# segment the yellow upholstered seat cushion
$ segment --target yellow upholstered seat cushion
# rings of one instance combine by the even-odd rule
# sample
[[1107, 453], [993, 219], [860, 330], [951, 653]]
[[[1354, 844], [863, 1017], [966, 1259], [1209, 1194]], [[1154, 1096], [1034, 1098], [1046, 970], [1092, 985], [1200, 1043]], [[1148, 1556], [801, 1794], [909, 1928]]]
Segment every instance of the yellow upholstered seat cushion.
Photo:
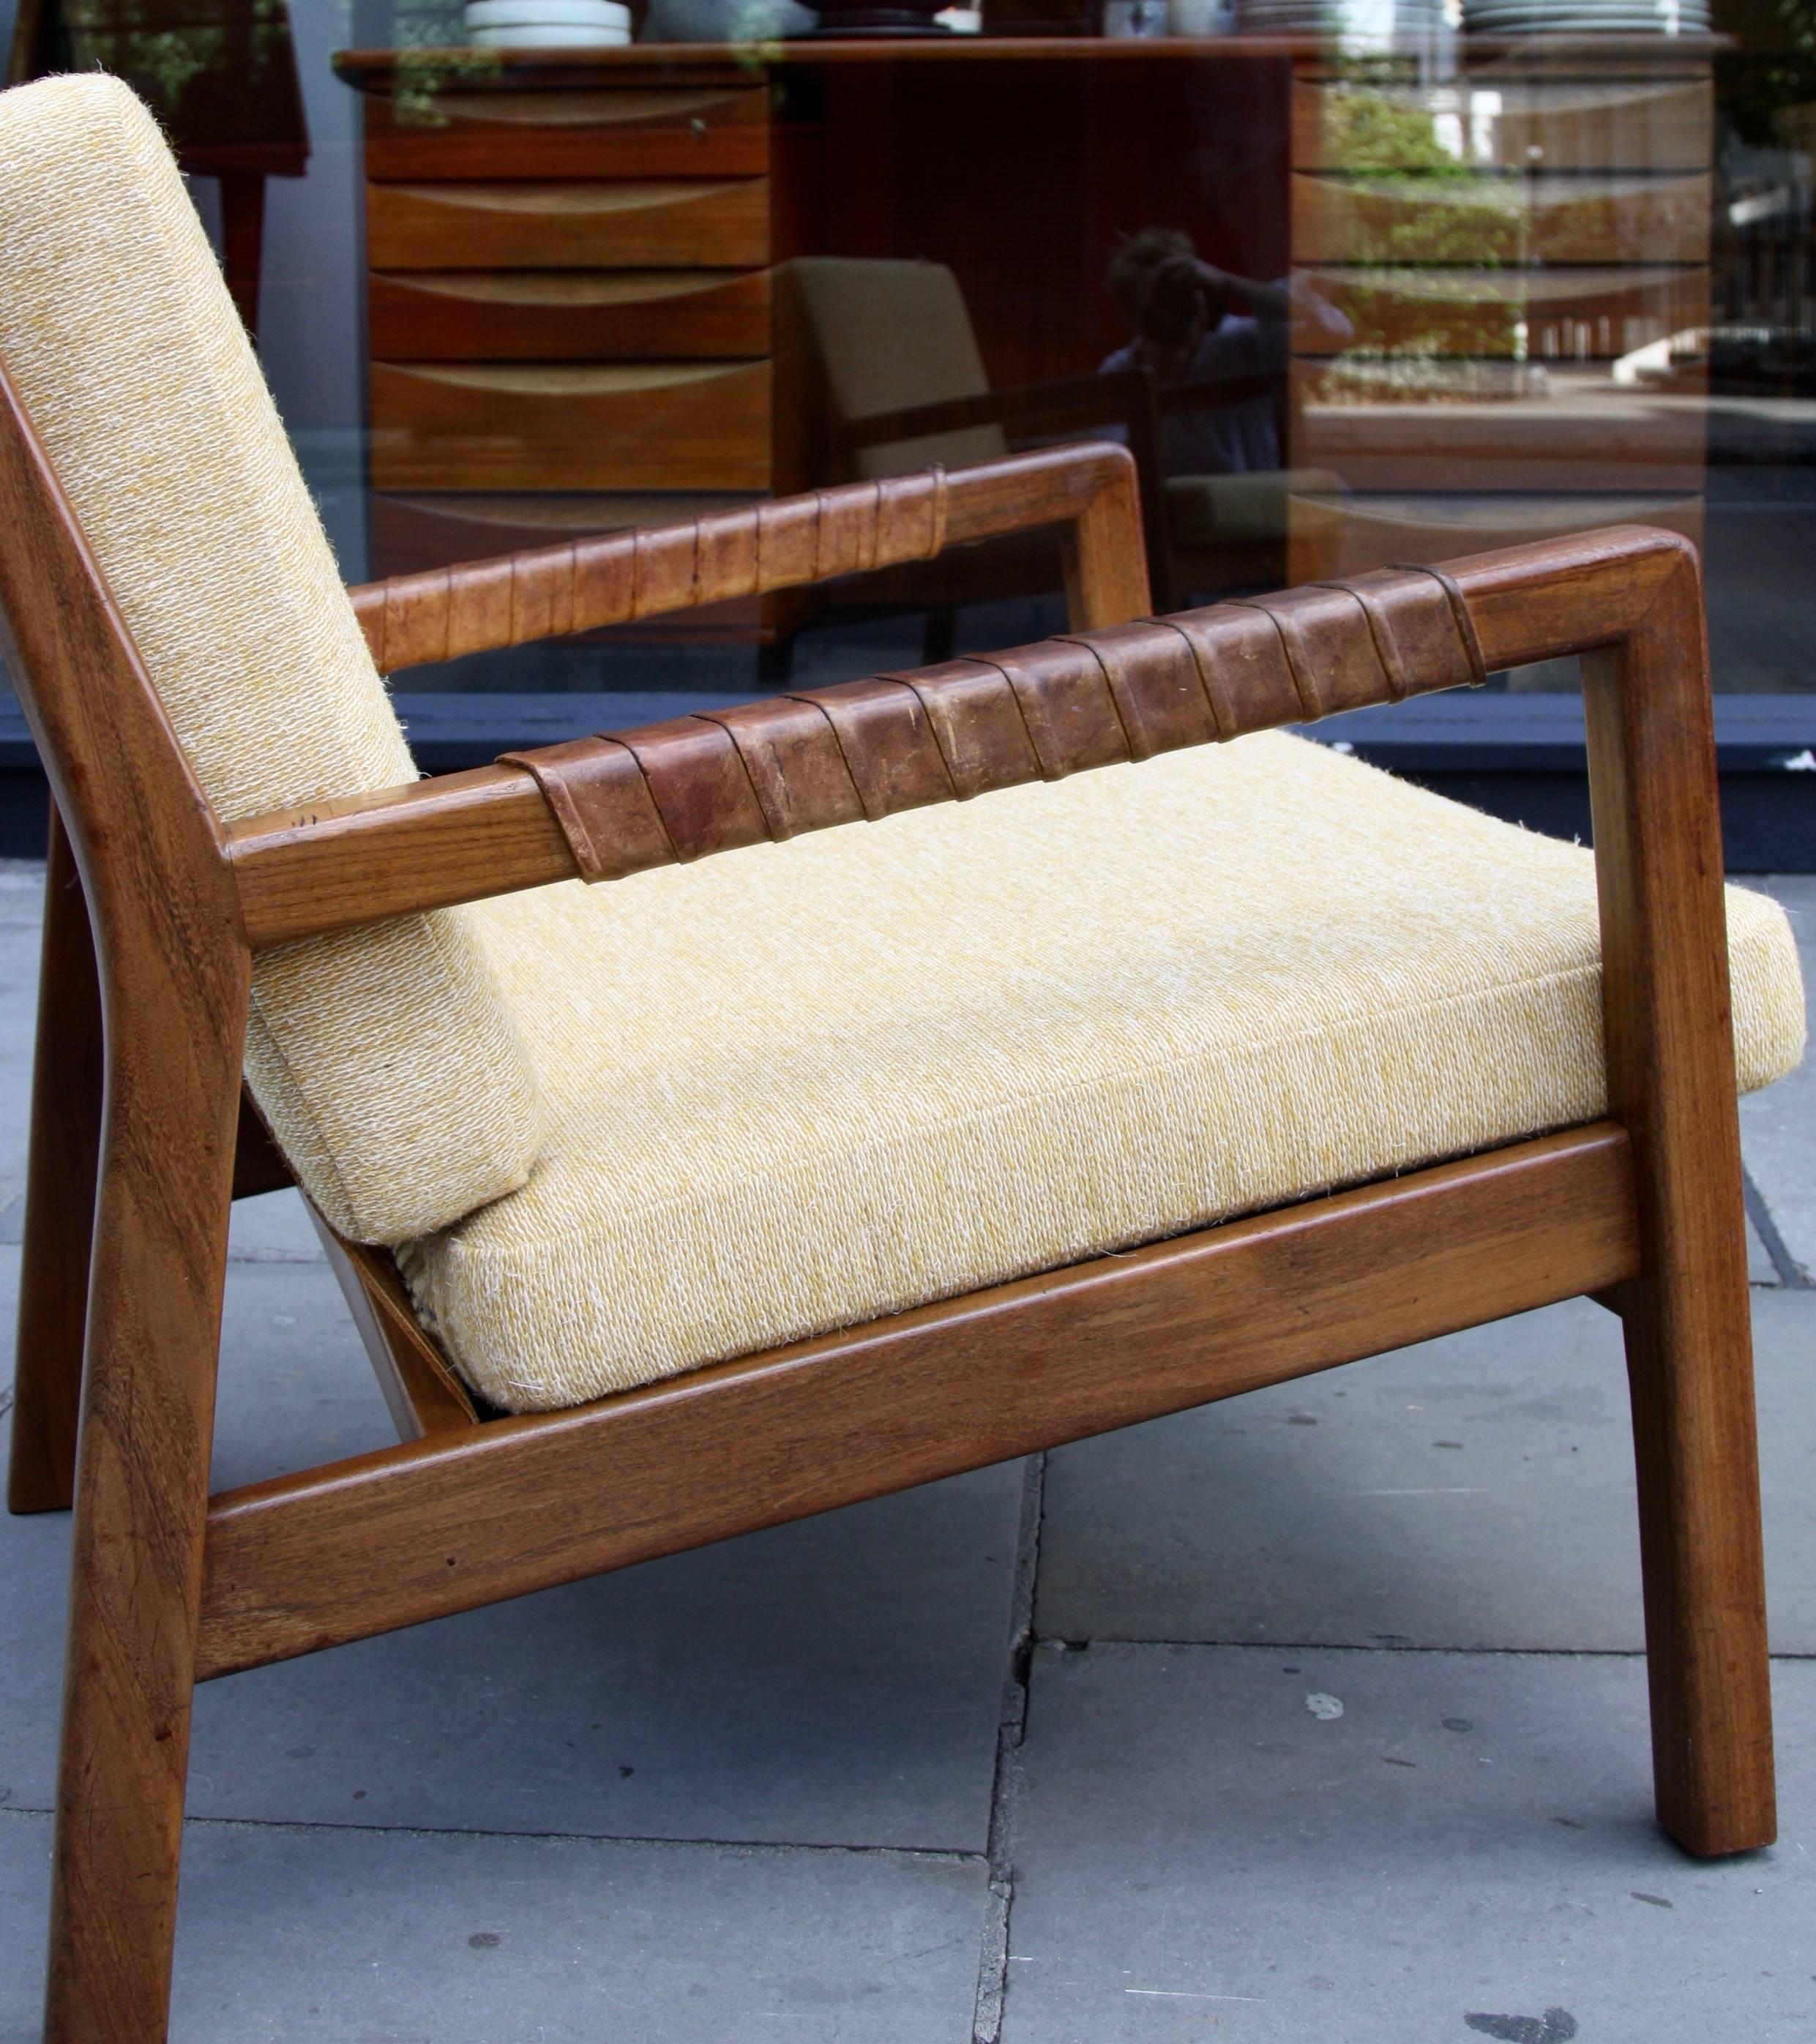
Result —
[[[398, 786], [417, 774], [257, 363], [173, 160], [149, 113], [123, 83], [95, 74], [59, 78], [0, 94], [0, 357], [30, 417], [198, 779], [221, 819]], [[533, 1075], [464, 913], [438, 912], [264, 954], [255, 965], [246, 1065], [260, 1103], [314, 1201], [343, 1234], [393, 1242], [444, 1224], [523, 1183], [543, 1131]]]
[[[551, 1130], [527, 1186], [405, 1252], [413, 1290], [471, 1382], [501, 1406], [545, 1408], [1382, 1174], [1593, 1117], [1603, 1108], [1596, 909], [1589, 854], [1491, 820], [1305, 741], [1269, 735], [733, 854], [586, 890], [575, 883], [486, 905], [481, 921], [550, 1108]], [[1730, 895], [1740, 1083], [1756, 1087], [1795, 1063], [1804, 1030], [1799, 966], [1784, 916], [1768, 899]]]

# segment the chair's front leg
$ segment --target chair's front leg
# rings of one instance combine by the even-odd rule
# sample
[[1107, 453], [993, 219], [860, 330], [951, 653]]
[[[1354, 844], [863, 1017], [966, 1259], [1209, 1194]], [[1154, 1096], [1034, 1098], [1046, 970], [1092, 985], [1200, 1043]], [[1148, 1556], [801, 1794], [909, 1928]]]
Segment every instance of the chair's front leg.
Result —
[[1604, 968], [1604, 1006], [1610, 1110], [1632, 1136], [1644, 1269], [1622, 1301], [1633, 1408], [1656, 1799], [1660, 1821], [1689, 1852], [1710, 1856], [1769, 1844], [1776, 1827], [1757, 1454], [1718, 793], [1701, 592], [1693, 558], [1687, 551], [1638, 629], [1618, 647], [1586, 655], [1583, 664]]
[[67, 832], [53, 802], [48, 845], [21, 1283], [9, 1489], [9, 1508], [17, 1513], [67, 1509], [72, 1497], [102, 1104], [102, 1021], [94, 947], [83, 886]]
[[50, 2044], [142, 2044], [165, 2037], [202, 1566], [216, 1373], [249, 971], [244, 952], [228, 947], [180, 959], [144, 943], [136, 958], [106, 960], [107, 1081], [77, 1471], [71, 1584], [44, 2036]]

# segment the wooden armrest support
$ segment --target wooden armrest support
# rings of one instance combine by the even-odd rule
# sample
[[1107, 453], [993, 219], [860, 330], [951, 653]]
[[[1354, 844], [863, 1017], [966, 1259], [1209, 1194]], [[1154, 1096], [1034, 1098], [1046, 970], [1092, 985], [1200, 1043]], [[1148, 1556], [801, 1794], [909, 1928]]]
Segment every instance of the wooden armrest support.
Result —
[[1050, 524], [1069, 528], [1068, 567], [1088, 624], [1105, 623], [1145, 610], [1148, 600], [1134, 464], [1124, 449], [1098, 445], [1049, 449], [951, 472], [936, 469], [773, 500], [661, 528], [627, 531], [353, 587], [348, 593], [375, 663], [384, 673], [931, 557], [948, 545]]
[[1000, 655], [766, 700], [744, 707], [511, 756], [510, 762], [394, 791], [240, 822], [225, 833], [248, 937], [256, 947], [575, 877], [601, 879], [748, 843], [1006, 786], [1479, 681], [1486, 670], [1617, 644], [1635, 629], [1674, 571], [1695, 570], [1694, 551], [1676, 535], [1631, 526], [1475, 556], [1440, 569], [1388, 570], [1267, 597], [1062, 637]]

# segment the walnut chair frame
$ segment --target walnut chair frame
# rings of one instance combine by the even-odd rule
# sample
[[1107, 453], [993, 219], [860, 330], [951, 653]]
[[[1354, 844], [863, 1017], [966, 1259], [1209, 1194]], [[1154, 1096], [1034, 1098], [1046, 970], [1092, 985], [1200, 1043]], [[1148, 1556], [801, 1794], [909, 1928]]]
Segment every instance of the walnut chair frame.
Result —
[[[1774, 1804], [1749, 1320], [1710, 703], [1696, 557], [1673, 536], [1632, 528], [1140, 624], [1148, 604], [1133, 466], [1122, 450], [1086, 447], [840, 490], [668, 530], [582, 543], [356, 591], [356, 609], [384, 667], [844, 572], [1025, 526], [1061, 528], [1074, 635], [1005, 656], [783, 699], [300, 811], [224, 825], [198, 789], [23, 409], [0, 378], [0, 641], [26, 706], [54, 793], [11, 1480], [13, 1509], [76, 1505], [45, 2031], [55, 2044], [165, 2035], [191, 1699], [194, 1683], [846, 1504], [1587, 1293], [1622, 1316], [1633, 1389], [1658, 1814], [1691, 1854], [1726, 1854], [1772, 1840]], [[210, 1497], [208, 1475], [230, 1199], [288, 1178], [240, 1099], [251, 958], [259, 948], [402, 912], [675, 857], [1389, 699], [1579, 650], [1584, 659], [1605, 974], [1608, 1119], [715, 1366], [554, 1415], [479, 1418], [420, 1328], [386, 1256], [361, 1251], [344, 1267], [397, 1373], [399, 1445]], [[1087, 679], [1116, 728], [1095, 751], [1078, 687]], [[829, 730], [845, 778], [821, 773]]]

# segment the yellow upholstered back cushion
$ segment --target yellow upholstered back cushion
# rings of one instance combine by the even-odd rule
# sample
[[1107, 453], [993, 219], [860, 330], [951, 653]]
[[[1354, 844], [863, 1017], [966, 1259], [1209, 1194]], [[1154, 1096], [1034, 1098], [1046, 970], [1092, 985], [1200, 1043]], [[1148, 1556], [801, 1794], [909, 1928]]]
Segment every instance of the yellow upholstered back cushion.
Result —
[[[406, 782], [416, 772], [260, 372], [171, 155], [144, 106], [117, 79], [92, 75], [54, 79], [0, 94], [0, 357], [27, 408], [200, 782], [223, 819]], [[246, 1063], [257, 1097], [310, 1194], [341, 1231], [368, 1240], [398, 1241], [447, 1223], [524, 1183], [542, 1135], [543, 1109], [533, 1073], [481, 952], [461, 914], [443, 912], [268, 953], [256, 961]]]

